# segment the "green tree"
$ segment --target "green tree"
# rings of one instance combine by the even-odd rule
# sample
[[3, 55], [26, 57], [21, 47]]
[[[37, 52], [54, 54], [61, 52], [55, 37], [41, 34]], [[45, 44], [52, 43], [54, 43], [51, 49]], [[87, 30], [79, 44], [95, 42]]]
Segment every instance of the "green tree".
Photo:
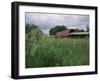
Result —
[[84, 32], [84, 30], [82, 29], [75, 29], [74, 33], [75, 32]]
[[25, 27], [25, 32], [28, 33], [33, 29], [39, 29], [39, 27], [38, 26], [33, 24], [29, 24], [27, 23]]
[[67, 29], [66, 27], [62, 25], [63, 26], [58, 25], [56, 26], [55, 27], [50, 29], [49, 34], [51, 35], [55, 35], [56, 33]]

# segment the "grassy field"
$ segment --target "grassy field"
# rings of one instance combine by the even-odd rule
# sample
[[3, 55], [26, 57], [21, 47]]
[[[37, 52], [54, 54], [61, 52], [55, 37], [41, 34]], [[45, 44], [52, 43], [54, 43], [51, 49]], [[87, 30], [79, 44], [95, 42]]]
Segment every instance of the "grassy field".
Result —
[[39, 34], [37, 29], [37, 31], [35, 30], [36, 31], [31, 31], [30, 33], [26, 35], [26, 52], [25, 50], [26, 54], [25, 59], [26, 62], [25, 66], [26, 68], [43, 67], [47, 67], [64, 66], [72, 66], [85, 65], [89, 65], [89, 39], [87, 38], [55, 38], [51, 36], [50, 37], [43, 35], [42, 36], [40, 32]]

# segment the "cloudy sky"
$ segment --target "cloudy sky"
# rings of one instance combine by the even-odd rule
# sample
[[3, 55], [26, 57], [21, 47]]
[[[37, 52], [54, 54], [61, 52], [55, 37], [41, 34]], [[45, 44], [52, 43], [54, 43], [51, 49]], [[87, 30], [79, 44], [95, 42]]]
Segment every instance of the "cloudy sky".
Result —
[[73, 29], [77, 28], [86, 30], [86, 26], [89, 26], [89, 16], [87, 15], [79, 15], [65, 14], [54, 14], [40, 13], [36, 13], [32, 12], [34, 13], [27, 12], [26, 14], [25, 12], [25, 16], [26, 20], [25, 23], [34, 24], [38, 26], [39, 26], [39, 27], [43, 33], [48, 34], [49, 34], [49, 30], [55, 26], [58, 25], [63, 25], [70, 29], [71, 29], [75, 28]]

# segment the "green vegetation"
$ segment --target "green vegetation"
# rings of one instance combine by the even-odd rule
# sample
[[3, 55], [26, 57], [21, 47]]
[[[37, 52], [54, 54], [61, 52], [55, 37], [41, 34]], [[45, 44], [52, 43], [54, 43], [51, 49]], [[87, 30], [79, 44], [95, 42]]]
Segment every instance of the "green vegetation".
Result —
[[[55, 35], [56, 33], [67, 29], [67, 27], [63, 25], [58, 25], [50, 29], [49, 34], [51, 35]], [[77, 29], [70, 29], [70, 32], [86, 32], [82, 29], [81, 29], [75, 28]], [[87, 25], [87, 31], [86, 29], [87, 33], [89, 31], [89, 27]]]
[[26, 63], [25, 66], [26, 68], [43, 67], [47, 67], [64, 66], [73, 66], [84, 65], [88, 65], [89, 63], [89, 39], [87, 38], [56, 38], [52, 36], [49, 36], [43, 35], [41, 31], [37, 28], [33, 28], [30, 32], [24, 34], [26, 34], [26, 40], [25, 45], [26, 43], [25, 47], [26, 46], [25, 50], [26, 54], [25, 58], [27, 59], [25, 59]]
[[56, 33], [67, 29], [66, 27], [62, 25], [63, 26], [58, 25], [53, 28], [51, 28], [51, 30], [49, 32], [50, 35], [55, 35]]
[[26, 24], [25, 29], [26, 30], [25, 33], [29, 33], [32, 29], [38, 29], [40, 33], [41, 32], [42, 33], [39, 29], [37, 25], [31, 24]]

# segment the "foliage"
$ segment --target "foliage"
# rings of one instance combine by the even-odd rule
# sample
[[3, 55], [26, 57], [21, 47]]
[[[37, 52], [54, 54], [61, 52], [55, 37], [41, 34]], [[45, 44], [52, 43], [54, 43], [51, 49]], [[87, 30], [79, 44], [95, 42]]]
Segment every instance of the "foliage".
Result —
[[70, 29], [70, 33], [75, 32], [86, 32], [82, 29]]
[[[31, 64], [32, 60], [30, 59], [33, 58], [29, 56], [33, 53], [34, 53], [36, 46], [36, 45], [41, 38], [41, 37], [43, 34], [39, 28], [38, 27], [38, 26], [31, 24], [26, 24], [26, 28], [25, 26], [26, 30], [25, 35], [25, 51], [26, 49], [25, 53], [26, 59], [26, 64], [29, 64], [27, 65]], [[34, 50], [33, 51], [33, 49], [34, 49]]]
[[29, 54], [29, 55], [33, 53], [34, 53], [33, 50], [34, 47], [35, 49], [37, 42], [38, 44], [39, 39], [40, 41], [42, 36], [43, 35], [41, 31], [39, 29], [35, 28], [33, 28], [30, 32], [26, 33], [25, 40], [25, 42], [26, 46], [25, 44], [26, 50], [26, 55]]
[[36, 27], [36, 25], [27, 23], [25, 27], [25, 29], [26, 31], [24, 32], [28, 33], [33, 29], [39, 29], [37, 25]]
[[75, 32], [86, 32], [82, 29], [75, 29]]
[[63, 26], [56, 25], [58, 26], [54, 26], [56, 27], [50, 29], [49, 34], [51, 35], [55, 35], [56, 33], [67, 29], [66, 27], [62, 25]]
[[26, 51], [25, 49], [26, 54], [25, 58], [27, 59], [25, 59], [26, 63], [25, 61], [26, 65], [25, 63], [26, 68], [43, 67], [47, 67], [64, 66], [73, 66], [84, 65], [88, 65], [89, 63], [89, 39], [87, 38], [82, 38], [84, 39], [78, 38], [55, 38], [51, 36], [48, 36], [42, 35], [38, 29], [35, 29], [30, 32], [26, 34]]

